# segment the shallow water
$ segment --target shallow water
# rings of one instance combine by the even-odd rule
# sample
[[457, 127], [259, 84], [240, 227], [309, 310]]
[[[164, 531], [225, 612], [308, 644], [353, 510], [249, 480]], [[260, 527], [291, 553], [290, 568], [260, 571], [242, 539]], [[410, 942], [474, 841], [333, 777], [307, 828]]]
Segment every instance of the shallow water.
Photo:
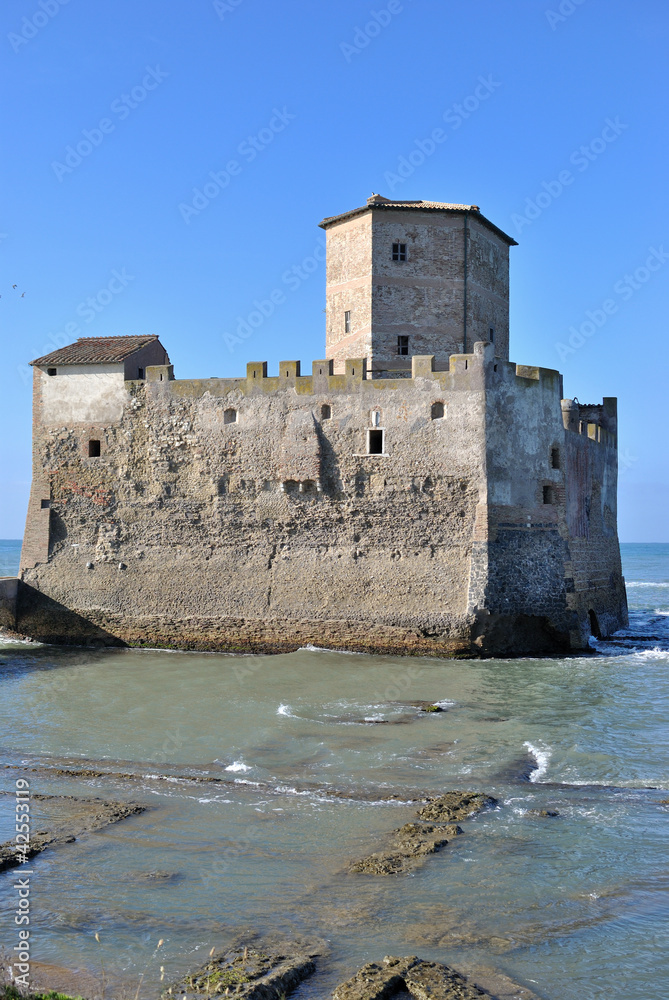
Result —
[[[466, 968], [495, 966], [549, 999], [667, 997], [669, 874], [667, 844], [669, 758], [667, 665], [669, 661], [669, 546], [623, 546], [632, 627], [614, 642], [597, 642], [594, 655], [565, 659], [458, 661], [359, 656], [309, 649], [281, 657], [245, 657], [122, 650], [92, 651], [12, 644], [1, 649], [0, 761], [0, 788], [13, 791], [15, 777], [29, 775], [33, 792], [85, 795], [146, 803], [147, 812], [44, 854], [33, 863], [33, 957], [65, 967], [115, 971], [134, 983], [148, 961], [145, 996], [156, 996], [161, 961], [168, 982], [203, 963], [210, 948], [225, 945], [241, 927], [318, 935], [329, 942], [330, 956], [321, 974], [298, 991], [299, 997], [321, 996], [363, 963], [389, 954], [416, 954]], [[464, 835], [409, 875], [385, 879], [345, 873], [349, 861], [384, 847], [392, 829], [413, 818], [418, 794], [455, 788], [483, 790], [499, 798], [498, 807], [463, 823]], [[135, 775], [81, 779], [48, 773], [48, 767], [68, 766]], [[0, 874], [0, 903], [6, 915], [14, 909], [13, 872]], [[11, 917], [2, 917], [0, 940], [8, 949], [14, 944]], [[442, 713], [425, 714], [410, 703], [419, 700], [441, 703]], [[0, 836], [10, 827], [7, 799], [0, 796]], [[539, 818], [529, 810], [558, 809], [556, 818]], [[224, 778], [220, 783], [188, 781], [187, 776]], [[161, 959], [150, 957], [162, 937]]]

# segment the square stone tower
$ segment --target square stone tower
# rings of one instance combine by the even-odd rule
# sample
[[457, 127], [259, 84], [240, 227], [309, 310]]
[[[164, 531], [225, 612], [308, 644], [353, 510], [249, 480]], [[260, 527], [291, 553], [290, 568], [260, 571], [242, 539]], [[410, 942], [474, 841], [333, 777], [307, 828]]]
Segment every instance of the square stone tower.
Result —
[[509, 360], [509, 248], [517, 242], [484, 217], [477, 206], [421, 201], [394, 201], [375, 194], [361, 207], [320, 222], [327, 235], [326, 357], [334, 360], [335, 372], [343, 372], [346, 358], [365, 358], [371, 377], [382, 377], [388, 372], [409, 372], [411, 355], [435, 355], [436, 369], [447, 369], [450, 354], [471, 352], [476, 341], [493, 342], [498, 358]]

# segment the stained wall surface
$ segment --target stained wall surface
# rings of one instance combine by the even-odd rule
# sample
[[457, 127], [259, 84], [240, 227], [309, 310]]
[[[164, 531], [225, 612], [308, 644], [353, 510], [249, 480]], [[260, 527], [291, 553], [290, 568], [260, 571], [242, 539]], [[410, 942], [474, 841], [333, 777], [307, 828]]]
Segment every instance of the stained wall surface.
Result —
[[[120, 416], [90, 398], [84, 419], [63, 421], [44, 402], [44, 375], [36, 369], [34, 480], [22, 564], [17, 626], [28, 634], [54, 641], [118, 642], [198, 648], [279, 651], [310, 643], [338, 648], [442, 655], [542, 650], [583, 644], [585, 605], [571, 599], [569, 580], [578, 576], [571, 563], [567, 477], [581, 449], [599, 449], [590, 463], [595, 477], [609, 445], [564, 428], [559, 374], [539, 369], [523, 369], [495, 358], [495, 346], [478, 343], [471, 354], [451, 357], [448, 371], [434, 371], [434, 357], [413, 357], [411, 379], [366, 379], [361, 360], [347, 360], [343, 374], [331, 374], [328, 360], [314, 362], [312, 375], [301, 376], [297, 362], [282, 362], [277, 376], [267, 377], [265, 364], [249, 364], [246, 379], [174, 380], [169, 365], [147, 367], [147, 381], [124, 381]], [[595, 587], [585, 591], [607, 630], [621, 621], [622, 608], [606, 617], [611, 599]], [[616, 573], [614, 543], [597, 547], [604, 568]], [[589, 539], [578, 537], [579, 566], [587, 567]], [[564, 458], [560, 470], [547, 468], [556, 445]], [[381, 437], [382, 453], [370, 454], [370, 434]], [[89, 440], [100, 440], [100, 456], [89, 456]], [[550, 503], [544, 503], [545, 485], [556, 486]]]

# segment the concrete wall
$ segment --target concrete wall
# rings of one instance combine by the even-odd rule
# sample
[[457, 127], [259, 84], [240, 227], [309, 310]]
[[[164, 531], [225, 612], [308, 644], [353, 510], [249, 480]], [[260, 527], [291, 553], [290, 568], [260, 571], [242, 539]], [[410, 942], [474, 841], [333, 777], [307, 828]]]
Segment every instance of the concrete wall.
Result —
[[[434, 358], [413, 357], [412, 379], [365, 379], [362, 360], [346, 360], [346, 372], [332, 375], [329, 361], [314, 361], [311, 375], [301, 376], [298, 362], [281, 362], [277, 376], [267, 377], [264, 363], [248, 364], [246, 379], [174, 380], [170, 365], [148, 367], [146, 382], [125, 382], [122, 418], [94, 426], [103, 446], [100, 457], [88, 458], [86, 446], [92, 425], [38, 421], [35, 432], [35, 475], [27, 535], [30, 558], [22, 559], [25, 593], [18, 605], [19, 628], [34, 637], [60, 641], [121, 642], [189, 648], [283, 650], [307, 643], [360, 650], [447, 655], [459, 652], [525, 652], [553, 650], [582, 642], [582, 601], [598, 601], [595, 591], [586, 587], [577, 605], [570, 601], [571, 552], [567, 513], [569, 462], [560, 407], [560, 378], [554, 371], [523, 368], [496, 359], [494, 346], [479, 343], [472, 354], [451, 357], [448, 371], [433, 371]], [[369, 430], [384, 431], [383, 455], [368, 454]], [[551, 447], [563, 449], [564, 467], [551, 469]], [[573, 448], [602, 448], [602, 443], [568, 432], [580, 441]], [[556, 504], [543, 504], [543, 486], [555, 486]], [[610, 539], [601, 556], [608, 566], [618, 543]], [[579, 567], [588, 568], [587, 538], [578, 551]], [[46, 512], [36, 504], [41, 495], [50, 500]], [[37, 398], [44, 384], [36, 377]]]

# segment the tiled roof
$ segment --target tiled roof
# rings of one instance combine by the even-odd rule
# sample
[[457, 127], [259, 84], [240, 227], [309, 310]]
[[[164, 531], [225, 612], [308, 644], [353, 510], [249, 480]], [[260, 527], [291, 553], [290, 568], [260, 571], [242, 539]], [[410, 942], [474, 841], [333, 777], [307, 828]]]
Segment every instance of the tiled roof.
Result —
[[470, 213], [476, 216], [478, 220], [489, 228], [511, 245], [517, 245], [515, 240], [496, 226], [481, 214], [478, 205], [470, 205], [419, 200], [410, 201], [392, 200], [376, 194], [367, 199], [366, 205], [336, 216], [326, 218], [319, 224], [321, 228], [327, 229], [331, 224], [342, 222], [373, 209], [390, 210], [427, 211], [462, 213]]
[[137, 351], [152, 342], [158, 340], [157, 335], [145, 336], [87, 337], [80, 338], [74, 343], [32, 361], [31, 365], [58, 364], [64, 365], [73, 364], [120, 363]]

